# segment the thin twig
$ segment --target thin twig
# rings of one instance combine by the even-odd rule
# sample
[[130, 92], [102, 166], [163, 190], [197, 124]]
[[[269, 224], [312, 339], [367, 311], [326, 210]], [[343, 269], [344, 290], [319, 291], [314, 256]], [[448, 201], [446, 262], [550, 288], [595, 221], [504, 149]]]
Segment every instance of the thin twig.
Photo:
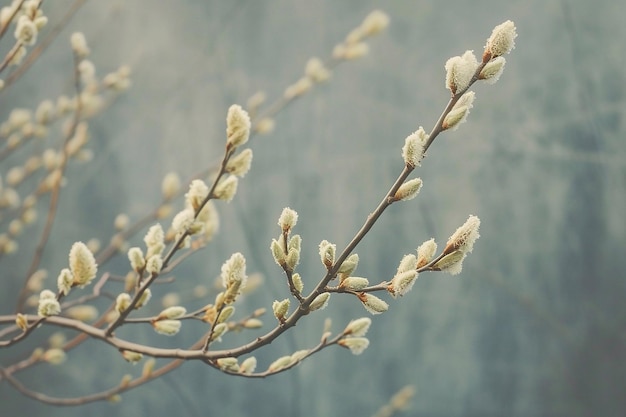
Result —
[[68, 152], [67, 145], [75, 134], [81, 116], [82, 108], [80, 75], [78, 67], [79, 59], [74, 53], [74, 86], [76, 93], [76, 108], [72, 123], [63, 143], [61, 148], [62, 158], [61, 164], [57, 169], [59, 173], [59, 177], [51, 192], [48, 213], [44, 227], [38, 243], [32, 258], [31, 264], [25, 277], [24, 284], [19, 294], [16, 308], [16, 312], [20, 311], [28, 293], [27, 284], [30, 278], [38, 268], [45, 248], [50, 236], [56, 216], [60, 195], [62, 179], [66, 169], [68, 161]]
[[50, 45], [67, 25], [73, 16], [86, 1], [87, 0], [75, 0], [59, 23], [55, 25], [44, 39], [36, 46], [32, 50], [26, 57], [20, 66], [6, 77], [4, 88], [0, 90], [0, 94], [17, 81], [34, 63], [37, 59]]
[[15, 17], [21, 8], [25, 0], [20, 0], [20, 1], [17, 5], [12, 14], [6, 22], [6, 23], [0, 30], [0, 39], [3, 39], [2, 38], [8, 29], [12, 22]]

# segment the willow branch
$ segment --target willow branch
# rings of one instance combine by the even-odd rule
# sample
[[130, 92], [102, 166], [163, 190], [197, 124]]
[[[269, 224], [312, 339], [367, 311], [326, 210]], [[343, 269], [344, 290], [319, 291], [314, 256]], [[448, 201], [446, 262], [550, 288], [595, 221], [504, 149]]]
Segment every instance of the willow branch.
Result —
[[18, 296], [18, 300], [15, 312], [19, 312], [23, 307], [28, 291], [26, 284], [31, 276], [39, 267], [43, 253], [49, 239], [56, 216], [60, 196], [62, 179], [68, 163], [68, 151], [67, 144], [75, 134], [81, 116], [82, 108], [82, 101], [80, 97], [81, 90], [80, 75], [78, 67], [79, 61], [79, 57], [73, 53], [74, 61], [74, 86], [76, 93], [76, 108], [71, 126], [63, 142], [61, 150], [62, 156], [62, 161], [58, 169], [59, 177], [52, 189], [46, 222], [33, 256], [31, 263], [24, 280], [25, 283]]

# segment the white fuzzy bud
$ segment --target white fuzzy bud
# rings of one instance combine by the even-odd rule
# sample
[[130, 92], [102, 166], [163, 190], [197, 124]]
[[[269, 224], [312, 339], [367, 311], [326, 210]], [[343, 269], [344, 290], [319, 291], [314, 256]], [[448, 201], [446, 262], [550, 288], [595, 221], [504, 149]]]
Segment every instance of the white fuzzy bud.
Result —
[[483, 80], [489, 84], [494, 84], [500, 77], [503, 72], [506, 61], [504, 57], [499, 56], [486, 63], [484, 67], [481, 71], [479, 75], [479, 79]]
[[295, 352], [290, 355], [292, 362], [300, 362], [310, 354], [310, 350], [306, 349], [302, 349]]
[[165, 335], [170, 336], [176, 335], [180, 330], [182, 323], [178, 320], [160, 320], [152, 323], [154, 329], [157, 333]]
[[247, 174], [250, 169], [253, 156], [252, 149], [247, 148], [229, 160], [226, 167], [226, 171], [233, 175], [243, 178]]
[[223, 308], [216, 321], [216, 324], [223, 323], [227, 321], [234, 313], [235, 311], [235, 307], [231, 305], [230, 305]]
[[[198, 222], [195, 222], [195, 213], [191, 208], [187, 208], [177, 213], [172, 220], [172, 228], [175, 234], [183, 233], [187, 231], [191, 234], [197, 233], [202, 230], [202, 223]], [[196, 223], [196, 227], [191, 227]]]
[[160, 273], [163, 266], [163, 260], [160, 254], [156, 254], [149, 257], [146, 262], [145, 268], [146, 272], [152, 275], [155, 275]]
[[335, 47], [333, 51], [333, 56], [335, 59], [348, 60], [352, 60], [360, 58], [368, 54], [369, 52], [369, 45], [364, 42], [355, 42], [357, 43], [340, 44]]
[[411, 200], [416, 197], [421, 189], [422, 185], [422, 181], [420, 178], [416, 178], [407, 181], [401, 185], [394, 195], [394, 201], [407, 201]]
[[162, 305], [167, 308], [176, 306], [181, 303], [181, 298], [179, 294], [176, 292], [168, 292], [162, 297], [161, 302]]
[[389, 285], [388, 290], [394, 298], [399, 296], [403, 296], [411, 290], [418, 276], [417, 270], [409, 270], [396, 274]]
[[278, 220], [278, 224], [283, 231], [288, 231], [297, 225], [298, 215], [296, 211], [286, 206], [281, 213]]
[[48, 290], [43, 290], [40, 294], [39, 298], [38, 309], [38, 315], [42, 317], [46, 317], [60, 314], [61, 310], [60, 303], [57, 301], [56, 296], [52, 291]]
[[468, 50], [461, 56], [456, 56], [449, 59], [445, 64], [446, 76], [445, 85], [454, 94], [461, 92], [467, 89], [478, 67], [478, 62], [473, 52]]
[[293, 84], [287, 87], [283, 94], [285, 99], [290, 100], [300, 96], [304, 94], [310, 90], [313, 84], [311, 80], [307, 77], [303, 77]]
[[467, 91], [455, 105], [451, 111], [446, 115], [442, 124], [442, 129], [445, 130], [451, 129], [452, 130], [456, 130], [461, 123], [465, 122], [470, 111], [473, 106], [473, 102], [476, 94], [472, 91]]
[[151, 295], [151, 291], [148, 287], [142, 294], [137, 302], [134, 309], [138, 309], [144, 306], [148, 303], [151, 298], [152, 294]]
[[255, 131], [260, 134], [267, 134], [271, 133], [274, 129], [275, 127], [275, 123], [274, 119], [266, 117], [258, 121], [255, 125]]
[[95, 320], [98, 316], [98, 311], [96, 307], [89, 305], [76, 305], [78, 306], [71, 307], [66, 310], [64, 314], [71, 318], [85, 322], [90, 322]]
[[64, 267], [61, 271], [57, 279], [57, 286], [60, 292], [67, 296], [73, 284], [74, 279], [70, 270]]
[[43, 360], [53, 365], [58, 365], [63, 363], [66, 359], [66, 355], [64, 350], [59, 348], [54, 348], [52, 349], [48, 349], [43, 355]]
[[250, 132], [251, 124], [250, 118], [247, 112], [238, 105], [232, 105], [229, 109], [227, 115], [227, 127], [226, 131], [227, 135], [227, 144], [231, 147], [237, 147], [243, 145], [248, 141]]
[[130, 219], [128, 215], [122, 213], [117, 215], [114, 220], [114, 228], [119, 231], [126, 229], [129, 225], [130, 223]]
[[255, 329], [260, 328], [263, 326], [263, 322], [260, 320], [255, 318], [251, 318], [249, 319], [244, 321], [243, 323], [243, 327], [247, 329]]
[[147, 248], [146, 258], [149, 258], [154, 255], [160, 255], [164, 249], [165, 245], [164, 240], [165, 236], [161, 225], [158, 223], [150, 227], [144, 238], [145, 243]]
[[164, 176], [161, 187], [164, 200], [168, 201], [174, 198], [179, 191], [181, 186], [180, 178], [176, 172], [170, 172]]
[[146, 360], [142, 369], [142, 374], [140, 375], [144, 378], [148, 378], [152, 373], [153, 372], [156, 361], [154, 358], [148, 358], [150, 359]]
[[356, 268], [357, 268], [359, 260], [359, 256], [355, 253], [347, 257], [346, 259], [338, 269], [338, 273], [343, 275], [348, 276], [353, 273]]
[[302, 240], [300, 235], [296, 234], [297, 235], [294, 235], [289, 239], [287, 247], [288, 247], [288, 250], [295, 250], [300, 251], [301, 249], [301, 244]]
[[290, 300], [289, 299], [285, 299], [281, 301], [279, 301], [275, 300], [272, 305], [272, 308], [274, 315], [281, 323], [285, 321], [286, 315], [289, 309], [290, 304]]
[[272, 239], [271, 245], [270, 248], [274, 259], [277, 264], [282, 267], [285, 263], [285, 260], [286, 256], [283, 249], [281, 244], [275, 239]]
[[362, 303], [366, 310], [372, 314], [379, 314], [384, 312], [388, 310], [388, 304], [381, 299], [371, 294], [367, 293], [359, 293], [358, 297]]
[[15, 38], [20, 42], [25, 45], [34, 45], [37, 39], [38, 29], [34, 22], [26, 15], [22, 15], [17, 21], [16, 28], [14, 34]]
[[339, 287], [351, 291], [359, 291], [369, 286], [369, 282], [367, 278], [357, 277], [346, 277], [341, 283]]
[[232, 201], [236, 193], [238, 185], [238, 178], [234, 175], [230, 175], [219, 182], [214, 191], [214, 196], [218, 199], [228, 202]]
[[93, 254], [83, 242], [75, 242], [72, 247], [69, 254], [69, 268], [71, 271], [74, 281], [73, 283], [81, 288], [90, 283], [95, 278], [97, 271], [97, 265]]
[[48, 124], [54, 120], [55, 114], [55, 107], [54, 103], [50, 100], [43, 100], [39, 105], [35, 113], [35, 120], [40, 124], [44, 125]]
[[243, 374], [250, 374], [254, 372], [256, 368], [257, 364], [257, 361], [255, 357], [249, 357], [243, 361], [239, 367], [239, 372]]
[[301, 277], [299, 273], [294, 273], [292, 276], [292, 280], [294, 287], [298, 293], [302, 293], [303, 289], [303, 282]]
[[225, 323], [219, 323], [214, 326], [213, 331], [211, 338], [211, 342], [216, 340], [220, 341], [222, 336], [228, 331], [228, 325]]
[[419, 246], [417, 250], [417, 263], [416, 268], [420, 268], [424, 266], [430, 262], [433, 258], [435, 254], [437, 249], [437, 245], [433, 237], [430, 240], [426, 241]]
[[412, 254], [408, 254], [403, 257], [397, 269], [397, 274], [412, 270], [416, 270], [417, 260], [416, 256]]
[[422, 138], [418, 130], [410, 135], [405, 139], [405, 144], [402, 149], [402, 156], [406, 165], [413, 168], [420, 165], [421, 160], [423, 159], [424, 153], [424, 148], [425, 142]]
[[472, 252], [474, 243], [480, 236], [479, 232], [480, 220], [477, 216], [470, 215], [467, 221], [455, 231], [449, 239], [443, 252], [445, 254], [458, 250], [465, 254]]
[[245, 285], [247, 279], [246, 270], [246, 262], [245, 258], [241, 253], [237, 252], [232, 255], [221, 267], [221, 277], [223, 288], [228, 288], [236, 282], [240, 287]]
[[273, 362], [272, 362], [268, 368], [269, 373], [270, 372], [276, 372], [292, 364], [293, 362], [291, 355], [287, 355], [279, 358]]
[[293, 248], [289, 249], [289, 250], [285, 260], [286, 265], [289, 270], [292, 271], [295, 269], [299, 262], [300, 258], [300, 253], [299, 249]]
[[70, 36], [70, 41], [73, 52], [80, 58], [84, 58], [89, 55], [90, 51], [87, 44], [84, 34], [80, 32], [75, 32]]
[[434, 270], [447, 272], [452, 275], [456, 275], [460, 273], [462, 269], [462, 263], [466, 256], [466, 254], [459, 250], [456, 250], [450, 253], [449, 253], [433, 265]]
[[360, 27], [365, 36], [370, 36], [375, 35], [381, 32], [386, 29], [389, 24], [389, 16], [384, 12], [380, 10], [374, 10], [365, 18]]
[[142, 270], [145, 266], [145, 261], [144, 256], [142, 250], [138, 247], [131, 247], [128, 251], [128, 256], [130, 264], [134, 271], [138, 271]]
[[328, 304], [330, 296], [330, 293], [323, 293], [319, 295], [310, 303], [309, 310], [312, 311], [321, 310], [325, 308]]
[[120, 313], [125, 312], [123, 311], [127, 310], [131, 303], [131, 298], [129, 294], [127, 293], [122, 293], [117, 296], [116, 301], [115, 310]]
[[340, 340], [338, 343], [341, 346], [349, 349], [353, 355], [360, 355], [369, 345], [369, 340], [364, 337], [348, 337]]
[[483, 56], [483, 63], [492, 59], [508, 53], [515, 47], [515, 38], [517, 37], [516, 28], [514, 22], [507, 20], [507, 21], [499, 25], [494, 28], [490, 37], [488, 38]]
[[216, 362], [219, 368], [224, 371], [235, 372], [240, 372], [240, 366], [239, 366], [237, 358], [233, 357], [227, 357], [225, 358], [219, 358]]
[[124, 359], [130, 363], [134, 364], [140, 361], [143, 357], [144, 356], [140, 353], [127, 350], [122, 350], [121, 352]]
[[336, 245], [331, 243], [324, 239], [319, 245], [319, 252], [320, 258], [323, 264], [328, 268], [332, 266], [335, 260]]
[[24, 168], [20, 166], [12, 167], [6, 174], [6, 178], [5, 178], [7, 186], [15, 186], [22, 182], [25, 176], [25, 172]]
[[95, 66], [89, 59], [84, 59], [79, 62], [77, 68], [81, 78], [81, 81], [86, 84], [94, 80], [96, 71]]
[[371, 324], [371, 319], [367, 317], [363, 317], [352, 321], [348, 324], [344, 330], [343, 334], [356, 337], [360, 337], [365, 336]]
[[16, 316], [16, 326], [18, 326], [22, 331], [26, 331], [28, 327], [28, 321], [25, 315], [18, 313]]
[[208, 195], [209, 189], [205, 182], [199, 179], [197, 179], [192, 181], [189, 187], [189, 191], [185, 195], [186, 203], [193, 208], [194, 211], [197, 211], [200, 207], [201, 203], [205, 200], [206, 196]]
[[310, 78], [314, 81], [319, 83], [325, 81], [329, 79], [331, 74], [329, 70], [325, 67], [323, 63], [320, 59], [314, 57], [309, 59], [306, 65], [305, 70], [305, 75]]
[[170, 320], [174, 319], [178, 319], [185, 315], [187, 311], [185, 307], [179, 306], [173, 306], [165, 309], [161, 311], [157, 317], [157, 320], [169, 319]]
[[48, 23], [48, 19], [46, 16], [40, 15], [42, 16], [37, 16], [33, 21], [35, 24], [38, 30], [40, 30]]

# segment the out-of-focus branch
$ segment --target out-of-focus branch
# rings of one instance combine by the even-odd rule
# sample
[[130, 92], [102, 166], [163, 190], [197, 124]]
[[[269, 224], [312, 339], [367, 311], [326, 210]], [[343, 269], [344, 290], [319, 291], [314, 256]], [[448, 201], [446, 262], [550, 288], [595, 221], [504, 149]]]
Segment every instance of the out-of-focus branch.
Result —
[[76, 94], [76, 107], [71, 125], [61, 146], [62, 161], [60, 165], [57, 169], [57, 180], [53, 186], [50, 196], [50, 201], [47, 215], [43, 230], [32, 258], [32, 260], [24, 280], [24, 285], [19, 293], [16, 308], [16, 313], [22, 310], [28, 293], [27, 282], [31, 276], [39, 267], [44, 250], [49, 239], [56, 216], [61, 189], [62, 181], [68, 162], [68, 152], [67, 145], [76, 133], [77, 127], [80, 120], [82, 109], [81, 91], [80, 72], [78, 66], [80, 59], [74, 52], [74, 86]]
[[36, 46], [30, 52], [19, 67], [9, 74], [5, 81], [4, 89], [0, 90], [0, 94], [19, 79], [36, 61], [39, 57], [50, 45], [58, 36], [67, 25], [75, 14], [84, 4], [88, 0], [75, 0], [61, 20], [56, 24], [42, 41]]

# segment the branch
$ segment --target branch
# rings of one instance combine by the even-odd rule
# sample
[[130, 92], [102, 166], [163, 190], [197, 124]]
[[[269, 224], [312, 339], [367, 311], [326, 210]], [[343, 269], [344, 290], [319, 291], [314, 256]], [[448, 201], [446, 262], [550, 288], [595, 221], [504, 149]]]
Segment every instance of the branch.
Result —
[[67, 25], [73, 16], [86, 1], [87, 0], [75, 0], [61, 20], [37, 46], [33, 48], [30, 54], [24, 59], [23, 63], [6, 78], [4, 88], [0, 90], [0, 94], [17, 81], [34, 63], [37, 59], [49, 46], [57, 37]]
[[19, 294], [16, 309], [16, 313], [21, 310], [28, 294], [27, 283], [30, 278], [39, 267], [43, 253], [51, 233], [56, 216], [60, 195], [62, 179], [66, 169], [68, 161], [68, 152], [67, 145], [75, 134], [81, 115], [82, 108], [80, 74], [78, 66], [80, 59], [74, 52], [74, 86], [76, 93], [76, 108], [71, 126], [64, 140], [61, 148], [62, 158], [61, 164], [57, 169], [58, 175], [58, 179], [54, 185], [51, 193], [48, 213], [44, 228], [32, 258], [31, 263], [25, 278], [25, 282]]

